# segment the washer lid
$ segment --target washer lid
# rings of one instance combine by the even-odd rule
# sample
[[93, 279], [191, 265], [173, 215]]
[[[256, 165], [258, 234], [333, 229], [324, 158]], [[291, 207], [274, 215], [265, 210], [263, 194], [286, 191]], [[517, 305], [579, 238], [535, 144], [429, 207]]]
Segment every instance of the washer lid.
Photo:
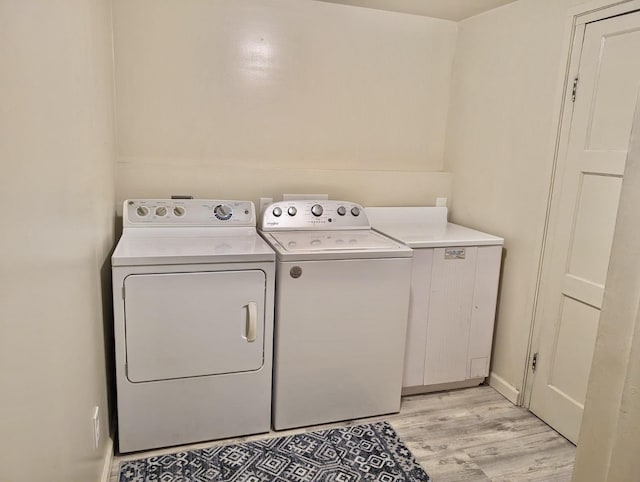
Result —
[[129, 229], [124, 232], [112, 256], [112, 266], [169, 265], [186, 264], [223, 263], [275, 261], [275, 255], [273, 251], [256, 232], [254, 228], [222, 228], [218, 229], [200, 228], [158, 229]]
[[412, 257], [412, 251], [400, 243], [372, 230], [339, 230], [335, 231], [294, 231], [270, 233], [266, 236], [282, 259], [286, 258], [299, 260], [322, 259], [341, 259], [391, 257]]

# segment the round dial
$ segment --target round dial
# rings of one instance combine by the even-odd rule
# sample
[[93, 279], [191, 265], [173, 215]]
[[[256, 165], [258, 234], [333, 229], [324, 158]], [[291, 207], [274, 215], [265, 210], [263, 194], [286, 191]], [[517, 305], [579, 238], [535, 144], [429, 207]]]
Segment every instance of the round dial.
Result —
[[143, 217], [147, 216], [149, 213], [149, 209], [145, 206], [139, 206], [138, 208], [137, 206], [136, 212], [138, 216]]
[[316, 204], [312, 206], [311, 211], [312, 214], [317, 217], [321, 216], [323, 212], [323, 209], [321, 205], [317, 204]]
[[221, 204], [222, 205], [217, 205], [214, 209], [214, 214], [217, 219], [222, 220], [226, 220], [230, 219], [232, 215], [232, 211], [231, 207], [227, 205]]
[[344, 206], [340, 206], [337, 208], [337, 212], [340, 216], [344, 216], [346, 213], [346, 208]]
[[155, 214], [158, 216], [165, 216], [167, 213], [167, 208], [163, 206], [162, 206], [155, 208]]
[[289, 207], [287, 211], [290, 216], [295, 216], [297, 214], [297, 210], [296, 208], [292, 206], [293, 207]]
[[173, 209], [173, 214], [178, 217], [180, 217], [184, 215], [185, 213], [185, 208], [181, 206], [175, 206]]
[[275, 207], [272, 212], [272, 214], [276, 217], [280, 217], [282, 214], [282, 209], [279, 207]]
[[360, 213], [360, 209], [359, 208], [354, 206], [351, 210], [351, 214], [354, 216], [359, 216]]

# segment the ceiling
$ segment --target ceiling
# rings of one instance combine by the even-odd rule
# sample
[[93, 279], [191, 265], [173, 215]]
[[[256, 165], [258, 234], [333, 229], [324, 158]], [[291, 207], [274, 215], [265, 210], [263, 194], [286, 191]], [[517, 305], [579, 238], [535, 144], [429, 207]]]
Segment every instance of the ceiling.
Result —
[[516, 0], [319, 0], [326, 2], [398, 12], [459, 21], [497, 7], [511, 3]]

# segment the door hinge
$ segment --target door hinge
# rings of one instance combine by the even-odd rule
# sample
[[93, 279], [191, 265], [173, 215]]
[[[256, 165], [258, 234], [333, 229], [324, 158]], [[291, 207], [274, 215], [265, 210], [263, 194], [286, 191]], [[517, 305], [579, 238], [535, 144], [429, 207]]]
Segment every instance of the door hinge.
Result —
[[577, 77], [575, 77], [573, 83], [572, 90], [572, 94], [571, 99], [572, 97], [572, 102], [575, 102], [576, 99], [577, 89], [579, 78]]
[[531, 369], [535, 372], [537, 366], [538, 354], [539, 353], [534, 353], [532, 358]]

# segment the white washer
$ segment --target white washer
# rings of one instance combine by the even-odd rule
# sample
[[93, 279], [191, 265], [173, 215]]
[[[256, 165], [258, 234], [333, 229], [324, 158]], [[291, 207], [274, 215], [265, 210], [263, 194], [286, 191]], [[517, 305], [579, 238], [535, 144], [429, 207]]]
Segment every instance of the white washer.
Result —
[[370, 207], [366, 210], [373, 228], [405, 244], [414, 249], [411, 296], [403, 388], [403, 393], [407, 394], [473, 386], [481, 384], [489, 373], [489, 368], [503, 240], [504, 239], [447, 222], [447, 207]]
[[270, 425], [272, 366], [272, 348], [275, 254], [256, 233], [254, 204], [248, 201], [188, 200], [157, 200], [125, 200], [123, 218], [123, 234], [112, 256], [119, 446], [121, 453], [269, 431]]
[[277, 253], [273, 423], [276, 430], [395, 412], [399, 411], [409, 295], [412, 251], [400, 243], [371, 230], [365, 213], [361, 206], [350, 202], [293, 200], [276, 203], [267, 208], [260, 224], [261, 233]]

